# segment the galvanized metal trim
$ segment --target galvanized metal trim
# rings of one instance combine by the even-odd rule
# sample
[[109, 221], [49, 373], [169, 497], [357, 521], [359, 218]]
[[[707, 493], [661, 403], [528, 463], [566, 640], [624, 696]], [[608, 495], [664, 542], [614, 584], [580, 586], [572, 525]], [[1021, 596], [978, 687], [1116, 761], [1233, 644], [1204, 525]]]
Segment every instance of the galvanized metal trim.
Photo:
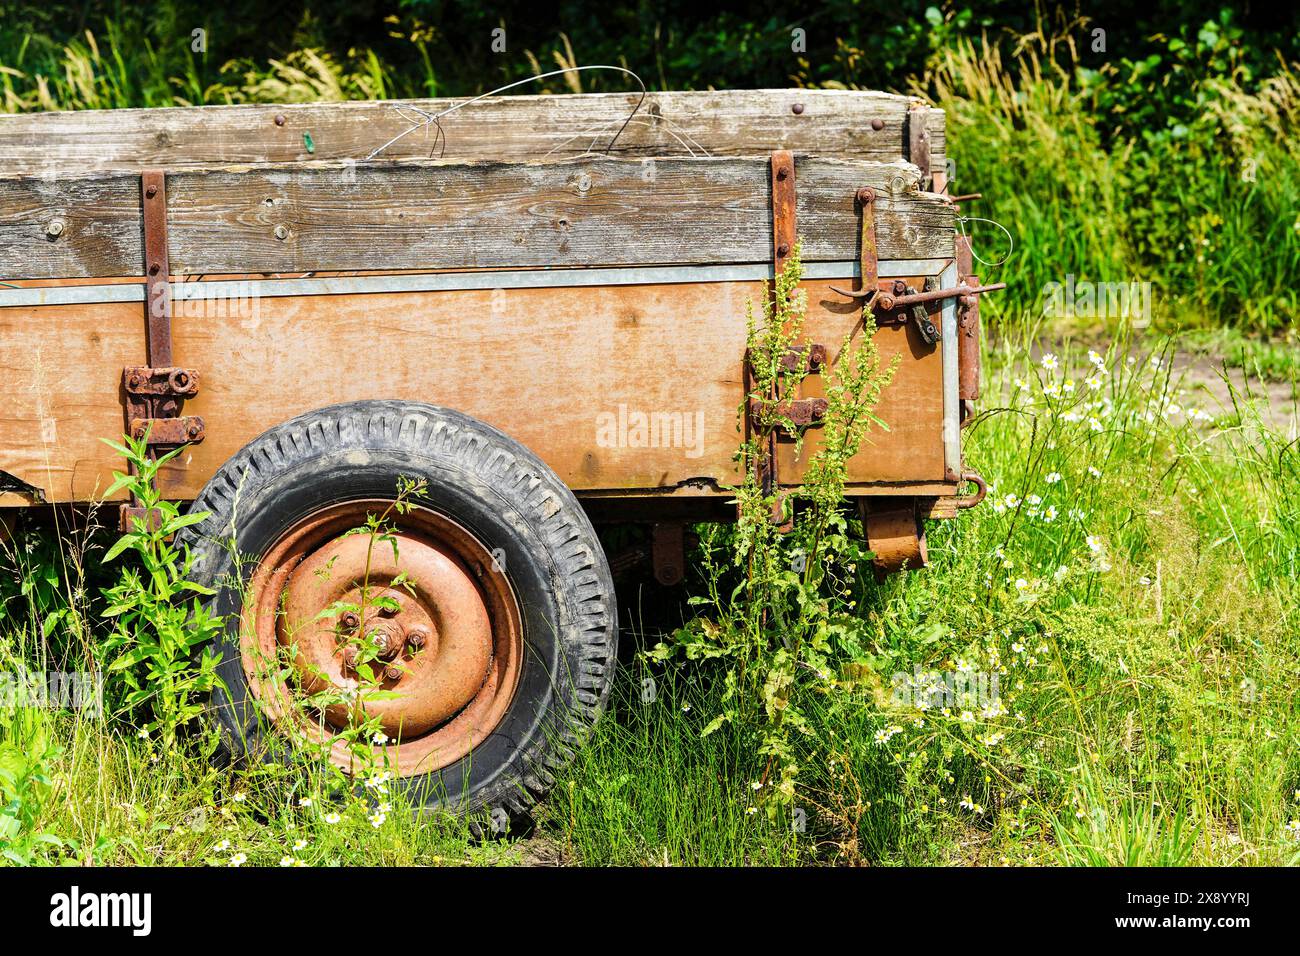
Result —
[[[275, 297], [534, 288], [705, 283], [771, 280], [774, 268], [771, 262], [735, 265], [533, 270], [279, 279], [177, 281], [171, 285], [172, 302], [251, 297]], [[0, 308], [145, 302], [143, 283], [114, 284], [0, 289]], [[878, 264], [881, 278], [934, 275], [950, 265], [948, 259], [883, 260]], [[833, 279], [856, 278], [861, 274], [858, 261], [805, 263], [804, 279]]]
[[[959, 474], [961, 468], [959, 378], [957, 311], [957, 297], [942, 299], [941, 320], [941, 339], [943, 410], [942, 433], [946, 468], [950, 473]], [[957, 286], [958, 274], [956, 262], [952, 261], [943, 271], [939, 280], [941, 289]]]

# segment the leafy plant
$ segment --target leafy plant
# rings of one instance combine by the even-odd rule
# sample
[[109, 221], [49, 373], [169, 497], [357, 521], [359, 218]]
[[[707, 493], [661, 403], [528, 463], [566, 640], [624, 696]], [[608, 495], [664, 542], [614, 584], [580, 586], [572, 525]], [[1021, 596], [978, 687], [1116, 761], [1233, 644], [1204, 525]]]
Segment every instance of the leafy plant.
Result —
[[[797, 247], [756, 317], [751, 302], [746, 320], [751, 382], [739, 414], [751, 418], [751, 432], [737, 454], [744, 478], [735, 490], [739, 518], [729, 539], [730, 569], [709, 553], [704, 560], [709, 596], [691, 599], [702, 613], [651, 652], [660, 661], [679, 651], [692, 660], [719, 660], [725, 669], [721, 712], [702, 730], [706, 736], [731, 722], [752, 730], [766, 765], [757, 786], [772, 796], [770, 811], [793, 801], [799, 766], [793, 737], [812, 733], [803, 708], [807, 694], [831, 691], [839, 664], [855, 655], [861, 620], [852, 613], [852, 585], [859, 567], [871, 557], [862, 540], [853, 535], [843, 507], [846, 468], [873, 424], [883, 424], [872, 414], [882, 388], [892, 379], [893, 366], [882, 368], [873, 342], [874, 322], [867, 311], [860, 329], [846, 336], [826, 377], [827, 410], [801, 487], [786, 496], [765, 477], [772, 466], [772, 440], [779, 430], [794, 432], [800, 445], [806, 440], [785, 405], [809, 373], [807, 363], [786, 364], [787, 354], [800, 347], [807, 308], [806, 293], [798, 287], [803, 273]], [[703, 538], [707, 553], [725, 540], [715, 533]], [[723, 579], [731, 571], [740, 578], [726, 593]], [[793, 519], [793, 529], [786, 535], [778, 526]]]
[[146, 733], [157, 733], [165, 752], [174, 749], [179, 731], [203, 712], [203, 696], [211, 691], [218, 680], [215, 671], [219, 658], [210, 645], [222, 629], [222, 618], [211, 613], [200, 599], [214, 592], [191, 579], [191, 554], [171, 541], [177, 531], [206, 519], [208, 513], [181, 514], [177, 505], [165, 499], [157, 488], [157, 472], [182, 449], [153, 458], [144, 439], [126, 438], [122, 444], [108, 442], [130, 465], [128, 473], [117, 473], [106, 497], [127, 489], [144, 512], [104, 555], [104, 564], [130, 554], [135, 563], [121, 563], [118, 582], [104, 591], [108, 604], [102, 615], [112, 622], [112, 631], [101, 644], [109, 675], [118, 675], [126, 688], [120, 699], [123, 708], [147, 711]]

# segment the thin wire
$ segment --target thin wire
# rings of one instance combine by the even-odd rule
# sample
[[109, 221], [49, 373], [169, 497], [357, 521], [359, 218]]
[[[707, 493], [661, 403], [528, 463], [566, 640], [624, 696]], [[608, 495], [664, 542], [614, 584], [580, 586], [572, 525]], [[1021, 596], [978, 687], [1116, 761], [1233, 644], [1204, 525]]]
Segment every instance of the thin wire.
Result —
[[[1002, 224], [990, 219], [978, 217], [969, 217], [957, 216], [956, 220], [960, 234], [969, 240], [973, 258], [982, 264], [994, 268], [999, 267], [1007, 262], [1014, 250], [1014, 239], [1012, 235]], [[991, 224], [998, 228], [1007, 236], [1009, 245], [1008, 252], [999, 260], [995, 262], [990, 262], [982, 258], [975, 251], [973, 240], [967, 233], [963, 225], [968, 222], [982, 222]]]
[[569, 73], [596, 70], [610, 70], [630, 76], [636, 80], [641, 89], [640, 98], [606, 148], [608, 153], [641, 107], [647, 95], [647, 89], [639, 75], [625, 68], [611, 65], [591, 65], [570, 67], [531, 76], [495, 89], [450, 107], [435, 114], [428, 114], [408, 104], [402, 104], [405, 108], [413, 110], [427, 117], [425, 121], [417, 124], [399, 134], [366, 156], [366, 160], [372, 159], [395, 143], [411, 133], [422, 128], [427, 129], [432, 124], [441, 129], [440, 119], [451, 113], [485, 99], [526, 84]]

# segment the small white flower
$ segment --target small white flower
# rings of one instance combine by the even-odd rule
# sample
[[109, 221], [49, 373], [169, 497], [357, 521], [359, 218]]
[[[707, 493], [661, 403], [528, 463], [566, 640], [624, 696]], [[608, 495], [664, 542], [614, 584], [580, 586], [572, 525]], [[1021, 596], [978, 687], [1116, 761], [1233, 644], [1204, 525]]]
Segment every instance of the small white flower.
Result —
[[378, 829], [384, 824], [387, 818], [385, 813], [377, 812], [367, 817], [373, 828]]
[[1102, 432], [1104, 427], [1098, 418], [1094, 417], [1090, 417], [1088, 420], [1088, 424], [1091, 431], [1096, 432]]
[[1058, 472], [1053, 471], [1046, 476], [1045, 481], [1048, 484], [1054, 484], [1060, 482], [1062, 479], [1062, 475]]
[[1025, 591], [1029, 586], [1029, 582], [1023, 578], [1018, 578], [1014, 584], [1017, 591]]
[[299, 861], [295, 857], [287, 855], [281, 858], [279, 865], [282, 867], [292, 867], [297, 865]]
[[1042, 355], [1040, 362], [1042, 367], [1047, 370], [1051, 371], [1057, 368], [1059, 363], [1055, 354], [1049, 352]]
[[331, 811], [323, 816], [324, 822], [329, 825], [336, 825], [341, 821], [341, 817], [339, 813]]
[[1043, 513], [1043, 520], [1047, 522], [1051, 522], [1055, 521], [1058, 515], [1057, 509], [1053, 506], [1049, 505]]
[[294, 842], [293, 848], [295, 852], [300, 852], [308, 847], [308, 841], [304, 839], [300, 839]]
[[311, 807], [313, 804], [313, 799], [310, 797], [303, 797], [299, 799], [298, 804], [299, 807]]
[[1090, 551], [1095, 554], [1101, 554], [1104, 550], [1104, 543], [1100, 537], [1095, 535], [1088, 535], [1085, 540]]
[[1087, 470], [1090, 476], [1094, 478], [1099, 478], [1102, 476], [1102, 472], [1094, 466], [1089, 465]]
[[1014, 494], [1007, 494], [1004, 499], [1004, 503], [1007, 508], [1015, 508], [1019, 506], [1020, 502], [1020, 498]]
[[236, 868], [242, 866], [247, 860], [247, 856], [242, 853], [238, 853], [231, 856], [227, 862], [227, 866]]

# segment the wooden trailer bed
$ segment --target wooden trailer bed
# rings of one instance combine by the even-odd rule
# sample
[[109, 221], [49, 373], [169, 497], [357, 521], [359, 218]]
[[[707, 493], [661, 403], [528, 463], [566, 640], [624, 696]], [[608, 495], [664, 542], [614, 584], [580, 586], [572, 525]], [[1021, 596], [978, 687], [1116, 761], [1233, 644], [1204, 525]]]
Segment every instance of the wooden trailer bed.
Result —
[[[29, 505], [101, 502], [121, 462], [104, 442], [128, 432], [155, 452], [180, 449], [158, 478], [164, 497], [194, 503], [198, 523], [180, 533], [211, 614], [223, 623], [211, 713], [231, 754], [260, 753], [268, 735], [321, 746], [343, 770], [353, 768], [358, 725], [416, 805], [527, 812], [601, 710], [611, 685], [619, 629], [613, 577], [592, 519], [651, 522], [649, 554], [661, 585], [682, 581], [685, 522], [727, 515], [741, 478], [734, 454], [766, 401], [779, 400], [806, 426], [804, 445], [764, 437], [774, 450], [756, 469], [769, 499], [798, 484], [818, 443], [824, 381], [847, 335], [862, 336], [869, 301], [881, 359], [898, 366], [875, 411], [885, 423], [849, 463], [847, 484], [882, 572], [925, 564], [924, 521], [978, 502], [983, 484], [963, 463], [959, 430], [979, 386], [978, 284], [946, 190], [943, 114], [909, 98], [872, 93], [789, 90], [436, 101], [121, 111], [0, 117], [0, 330], [5, 396], [0, 418], [0, 516]], [[746, 319], [798, 248], [809, 308], [802, 343], [784, 359], [812, 369], [798, 393], [760, 398], [749, 383]], [[372, 551], [354, 529], [383, 512], [392, 546]], [[121, 499], [122, 529], [144, 535], [159, 515]], [[394, 511], [407, 480], [419, 480], [419, 498]]]

